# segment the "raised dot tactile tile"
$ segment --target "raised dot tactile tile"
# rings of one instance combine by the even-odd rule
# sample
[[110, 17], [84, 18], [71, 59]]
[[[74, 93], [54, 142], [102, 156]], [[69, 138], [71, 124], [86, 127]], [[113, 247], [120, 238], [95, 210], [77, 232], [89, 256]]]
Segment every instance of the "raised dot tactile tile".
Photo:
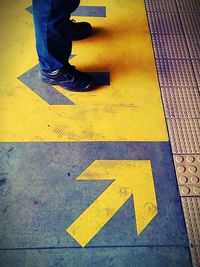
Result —
[[199, 154], [200, 152], [200, 120], [198, 119], [167, 119], [168, 126], [171, 144], [173, 153], [176, 154]]
[[198, 0], [177, 0], [176, 3], [177, 1], [178, 10], [181, 12], [200, 12], [200, 1]]
[[186, 225], [188, 235], [190, 243], [191, 255], [192, 257], [193, 267], [199, 267], [200, 265], [200, 197], [181, 197], [182, 204], [183, 208]]
[[193, 88], [187, 87], [188, 88], [182, 87], [172, 88], [168, 87], [170, 88], [161, 88], [162, 95], [165, 112], [165, 116], [168, 118], [200, 118], [200, 96], [199, 91], [197, 87], [191, 87]]
[[181, 197], [182, 204], [184, 212], [185, 219], [187, 228], [188, 235], [191, 243], [191, 245], [200, 245], [200, 197]]
[[193, 70], [192, 65], [190, 60], [174, 60], [156, 59], [157, 68], [160, 84], [162, 86], [197, 86], [196, 79], [195, 79]]
[[166, 34], [164, 35], [170, 34], [174, 34], [178, 35], [183, 34], [183, 31], [180, 19], [177, 13], [166, 13], [162, 12], [158, 13], [154, 12], [147, 12], [147, 13], [149, 20], [150, 29], [152, 34]]
[[174, 155], [174, 159], [176, 172], [180, 195], [183, 196], [200, 196], [200, 154], [198, 155]]
[[156, 58], [173, 59], [189, 59], [190, 57], [188, 50], [186, 41], [184, 35], [156, 35], [152, 34], [152, 38], [154, 51], [155, 55]]
[[168, 12], [178, 12], [178, 11], [175, 0], [165, 1], [167, 0], [147, 0], [145, 1], [146, 5], [147, 11]]
[[200, 60], [192, 60], [192, 62], [194, 69], [195, 74], [198, 86], [200, 87]]
[[185, 12], [181, 13], [180, 14], [180, 15], [184, 31], [186, 35], [192, 35], [196, 37], [197, 39], [200, 38], [200, 26], [199, 28], [200, 22], [200, 14], [198, 13], [193, 12], [191, 13], [187, 12], [183, 13]]
[[193, 267], [199, 267], [200, 265], [200, 246], [195, 246], [191, 248], [191, 252], [192, 256]]
[[186, 35], [186, 37], [187, 43], [191, 58], [194, 59], [200, 59], [200, 38], [196, 38], [196, 37], [190, 35]]

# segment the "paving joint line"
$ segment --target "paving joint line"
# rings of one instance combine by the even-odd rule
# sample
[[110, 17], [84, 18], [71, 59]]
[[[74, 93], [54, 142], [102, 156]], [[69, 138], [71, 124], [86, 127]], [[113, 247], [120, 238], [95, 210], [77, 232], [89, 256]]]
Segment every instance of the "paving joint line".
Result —
[[148, 10], [149, 13], [155, 13], [160, 14], [158, 13], [169, 14], [173, 14], [184, 13], [188, 14], [192, 13], [193, 15], [193, 13], [198, 14], [199, 13], [200, 15], [200, 11], [187, 11], [189, 12], [185, 11], [178, 11], [180, 10], [174, 11], [164, 11], [156, 10], [158, 11], [154, 10]]
[[186, 61], [190, 61], [191, 63], [191, 60], [200, 60], [200, 58], [172, 58], [174, 57], [168, 58], [166, 58], [162, 57], [164, 58], [156, 57], [156, 59], [161, 60], [171, 60]]
[[27, 247], [5, 248], [0, 248], [0, 251], [14, 251], [33, 250], [48, 250], [55, 249], [53, 250], [70, 249], [90, 249], [109, 248], [174, 248], [188, 248], [189, 250], [189, 245], [178, 245], [173, 244], [175, 245], [128, 245], [104, 246], [87, 246], [83, 248], [80, 246], [66, 246], [56, 247], [52, 246], [48, 247]]

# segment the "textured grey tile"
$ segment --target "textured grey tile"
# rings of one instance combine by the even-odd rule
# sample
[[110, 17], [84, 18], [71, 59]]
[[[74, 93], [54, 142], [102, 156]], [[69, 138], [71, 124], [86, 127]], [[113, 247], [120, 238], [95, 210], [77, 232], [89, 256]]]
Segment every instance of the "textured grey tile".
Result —
[[172, 60], [156, 59], [157, 68], [160, 84], [162, 86], [197, 86], [197, 85], [193, 70], [190, 60]]
[[200, 38], [198, 38], [192, 35], [186, 35], [186, 37], [187, 43], [191, 58], [194, 59], [200, 59]]
[[173, 153], [176, 154], [199, 154], [200, 152], [200, 120], [198, 119], [167, 119], [167, 121], [169, 132], [172, 149]]
[[156, 59], [157, 58], [167, 58], [174, 59], [179, 58], [177, 59], [190, 58], [187, 45], [184, 35], [156, 35], [152, 34], [153, 47], [154, 49]]
[[188, 234], [190, 242], [193, 245], [200, 245], [200, 197], [182, 197], [181, 199], [184, 213], [187, 229]]
[[193, 246], [191, 249], [191, 253], [192, 257], [193, 267], [199, 267], [200, 265], [200, 246]]
[[147, 11], [162, 12], [178, 12], [177, 6], [176, 5], [176, 1], [174, 0], [167, 1], [165, 0], [146, 0], [145, 3], [146, 3]]
[[198, 0], [177, 0], [176, 3], [177, 1], [178, 10], [182, 12], [199, 12], [200, 10], [200, 1]]
[[200, 60], [192, 60], [192, 62], [194, 69], [195, 74], [198, 86], [200, 87]]
[[200, 118], [200, 96], [198, 88], [194, 87], [192, 88], [188, 87], [184, 87], [172, 88], [168, 87], [170, 88], [161, 88], [162, 92], [163, 104], [164, 104], [165, 114], [167, 118]]
[[196, 38], [200, 38], [200, 13], [180, 13], [181, 20], [183, 25], [184, 31], [186, 35], [192, 35], [196, 37]]
[[[177, 180], [179, 187], [179, 191], [181, 196], [187, 197], [191, 196], [200, 197], [200, 155], [196, 155], [192, 154], [193, 155], [174, 155], [175, 171], [176, 169]], [[199, 231], [199, 236], [197, 236], [197, 240], [199, 240], [199, 245], [200, 243], [200, 233]], [[199, 227], [198, 227], [200, 232], [200, 212], [199, 215]], [[197, 222], [196, 218], [194, 222]], [[198, 211], [198, 206], [197, 209]]]
[[149, 18], [149, 22], [151, 33], [158, 34], [183, 34], [183, 32], [180, 19], [178, 14], [176, 13], [166, 13], [162, 12], [158, 13], [152, 12], [147, 12], [148, 18]]

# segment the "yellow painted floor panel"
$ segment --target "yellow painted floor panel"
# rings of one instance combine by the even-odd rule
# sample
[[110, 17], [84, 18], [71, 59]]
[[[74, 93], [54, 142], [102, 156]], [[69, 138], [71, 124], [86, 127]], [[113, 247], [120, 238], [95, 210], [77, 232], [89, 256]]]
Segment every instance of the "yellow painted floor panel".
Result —
[[[106, 3], [107, 18], [86, 18], [93, 26], [98, 28], [98, 33], [89, 39], [74, 43], [73, 52], [76, 56], [70, 62], [83, 71], [97, 72], [104, 71], [110, 72], [111, 85], [98, 88], [94, 92], [82, 93], [73, 93], [57, 87], [59, 91], [76, 104], [70, 105], [51, 106], [18, 80], [17, 78], [29, 70], [37, 64], [32, 17], [25, 9], [30, 5], [30, 1], [22, 1], [20, 5], [14, 3], [12, 9], [6, 9], [7, 1], [3, 1], [0, 15], [3, 27], [1, 29], [1, 42], [0, 49], [5, 52], [1, 62], [2, 71], [0, 75], [1, 99], [0, 114], [1, 120], [0, 141], [132, 141], [167, 141], [168, 139], [154, 59], [144, 4], [142, 0], [132, 1], [126, 1], [126, 5], [121, 2], [112, 0]], [[77, 21], [86, 19], [79, 17]], [[88, 5], [92, 2], [85, 1]], [[9, 28], [9, 36], [7, 33]]]

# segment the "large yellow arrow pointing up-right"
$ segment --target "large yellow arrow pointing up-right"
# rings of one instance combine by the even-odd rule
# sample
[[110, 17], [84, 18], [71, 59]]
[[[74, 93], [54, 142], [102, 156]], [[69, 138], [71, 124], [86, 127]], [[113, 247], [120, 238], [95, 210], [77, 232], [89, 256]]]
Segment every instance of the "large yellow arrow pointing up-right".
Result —
[[115, 180], [75, 221], [67, 230], [67, 231], [83, 248], [100, 230], [113, 216], [123, 205], [133, 193], [134, 198], [137, 233], [140, 234], [157, 213], [157, 205], [153, 179], [150, 161], [142, 160], [101, 160], [96, 161], [77, 178], [79, 180]]

